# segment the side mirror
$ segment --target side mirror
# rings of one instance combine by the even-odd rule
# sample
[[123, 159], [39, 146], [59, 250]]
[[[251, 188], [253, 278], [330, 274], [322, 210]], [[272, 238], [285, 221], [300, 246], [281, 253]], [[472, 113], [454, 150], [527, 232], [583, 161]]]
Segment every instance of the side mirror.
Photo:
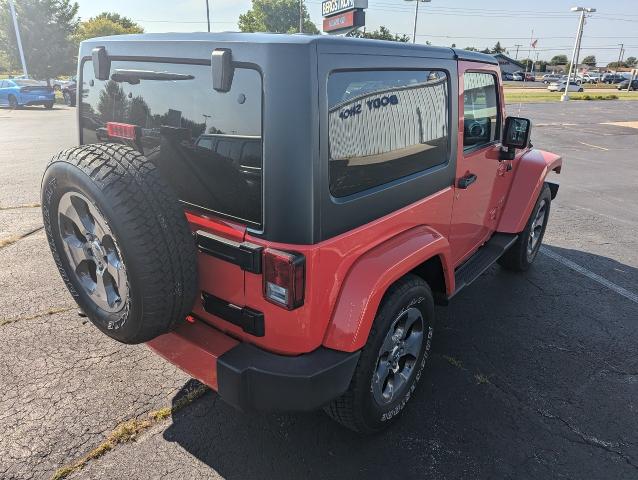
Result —
[[211, 62], [213, 86], [214, 90], [221, 92], [230, 92], [234, 74], [234, 68], [232, 62], [232, 54], [230, 49], [215, 49], [212, 54]]
[[529, 119], [517, 117], [507, 117], [505, 122], [504, 135], [502, 145], [505, 147], [513, 149], [525, 149], [530, 146], [531, 122]]
[[108, 80], [110, 75], [110, 71], [111, 63], [105, 47], [98, 47], [92, 49], [92, 63], [93, 65], [95, 78], [99, 80]]

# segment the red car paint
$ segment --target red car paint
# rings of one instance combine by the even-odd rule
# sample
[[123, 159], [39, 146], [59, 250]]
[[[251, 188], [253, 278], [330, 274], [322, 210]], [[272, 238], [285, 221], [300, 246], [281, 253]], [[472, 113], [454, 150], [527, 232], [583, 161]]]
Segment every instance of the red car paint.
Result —
[[[306, 256], [305, 302], [300, 308], [288, 310], [266, 301], [263, 296], [262, 275], [242, 271], [239, 266], [199, 253], [200, 289], [240, 306], [262, 311], [268, 322], [264, 337], [256, 337], [244, 332], [241, 328], [205, 311], [199, 301], [193, 308], [193, 314], [202, 321], [181, 326], [178, 330], [150, 342], [151, 348], [211, 387], [216, 388], [216, 359], [242, 340], [274, 353], [294, 355], [310, 352], [321, 346], [352, 353], [364, 346], [383, 295], [392, 283], [424, 262], [435, 257], [441, 263], [446, 296], [451, 296], [455, 291], [454, 271], [496, 232], [517, 233], [523, 230], [547, 174], [551, 171], [560, 172], [562, 161], [559, 156], [538, 150], [519, 151], [514, 160], [500, 160], [500, 143], [466, 155], [463, 149], [463, 72], [470, 71], [491, 72], [500, 80], [498, 66], [459, 61], [459, 130], [456, 179], [455, 184], [417, 202], [353, 230], [313, 245], [297, 245], [268, 242], [250, 234], [243, 225], [189, 212], [187, 217], [194, 231], [201, 230], [238, 242], [244, 241], [285, 251], [294, 251]], [[457, 181], [470, 173], [476, 174], [479, 180], [469, 189], [457, 189]], [[498, 96], [501, 119], [506, 118], [502, 88]]]

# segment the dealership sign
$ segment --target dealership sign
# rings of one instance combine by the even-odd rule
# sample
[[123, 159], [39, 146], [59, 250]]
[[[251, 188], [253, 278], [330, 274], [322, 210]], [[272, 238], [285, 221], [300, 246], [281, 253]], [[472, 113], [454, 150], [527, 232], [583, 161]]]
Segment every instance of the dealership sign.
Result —
[[325, 0], [322, 2], [323, 28], [324, 32], [333, 33], [343, 33], [365, 25], [365, 15], [364, 10], [368, 5], [368, 0]]

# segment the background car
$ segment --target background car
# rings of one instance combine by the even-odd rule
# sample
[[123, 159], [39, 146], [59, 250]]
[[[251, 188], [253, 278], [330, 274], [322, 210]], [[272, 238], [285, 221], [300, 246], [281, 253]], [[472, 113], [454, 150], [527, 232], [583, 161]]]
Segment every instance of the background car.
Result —
[[631, 83], [630, 87], [629, 84], [630, 80], [625, 80], [619, 83], [617, 87], [618, 90], [627, 90], [628, 88], [629, 87], [629, 90], [638, 90], [638, 79], [634, 79]]
[[517, 72], [516, 72], [512, 74], [512, 80], [517, 81], [522, 81], [523, 79], [523, 75]]
[[[546, 89], [553, 92], [564, 92], [567, 84], [567, 80], [550, 84]], [[583, 92], [584, 90], [580, 81], [576, 79], [576, 81], [572, 80], [569, 84], [568, 91], [573, 92]]]
[[542, 82], [548, 84], [559, 81], [563, 75], [559, 74], [553, 74], [549, 73], [551, 74], [546, 74], [542, 76]]
[[616, 73], [607, 73], [603, 75], [602, 79], [603, 83], [612, 84], [614, 84], [622, 82], [625, 78], [622, 74]]
[[50, 82], [51, 86], [57, 91], [62, 91], [67, 87], [74, 83], [75, 83], [75, 77], [71, 77], [73, 78], [65, 80], [61, 79], [52, 79]]
[[513, 75], [512, 73], [506, 72], [502, 72], [502, 80], [506, 81], [510, 81], [514, 80]]
[[54, 89], [32, 79], [15, 79], [10, 79], [0, 80], [0, 106], [9, 106], [12, 108], [18, 108], [22, 106], [37, 105], [43, 105], [46, 109], [51, 109], [55, 102], [55, 96]]

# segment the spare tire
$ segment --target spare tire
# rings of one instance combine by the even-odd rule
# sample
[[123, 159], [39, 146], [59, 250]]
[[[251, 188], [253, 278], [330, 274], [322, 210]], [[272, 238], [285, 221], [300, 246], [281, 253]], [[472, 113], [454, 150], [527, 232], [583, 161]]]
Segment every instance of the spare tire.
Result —
[[43, 219], [50, 248], [60, 273], [74, 299], [94, 325], [111, 338], [129, 344], [145, 342], [172, 330], [192, 309], [197, 293], [197, 272], [195, 244], [183, 211], [175, 194], [153, 163], [136, 150], [117, 144], [94, 144], [65, 150], [54, 156], [44, 172], [41, 190]]

